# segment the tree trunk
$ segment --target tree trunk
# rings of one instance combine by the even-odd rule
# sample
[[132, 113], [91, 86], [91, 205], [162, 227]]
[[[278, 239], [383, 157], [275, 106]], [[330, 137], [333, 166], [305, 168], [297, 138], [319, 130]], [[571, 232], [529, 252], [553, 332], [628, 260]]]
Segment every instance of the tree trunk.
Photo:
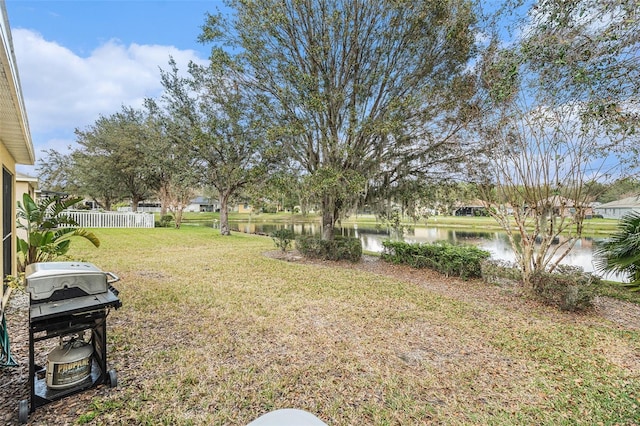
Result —
[[229, 194], [225, 193], [221, 194], [220, 201], [220, 234], [224, 236], [230, 235], [230, 231], [228, 221], [228, 213], [227, 209]]
[[180, 209], [177, 209], [174, 216], [175, 226], [175, 227], [179, 229], [180, 228], [183, 215], [183, 208], [178, 208]]
[[335, 225], [334, 203], [332, 197], [325, 195], [323, 199], [322, 206], [322, 240], [333, 240], [333, 232]]
[[167, 183], [163, 183], [160, 188], [159, 191], [159, 196], [161, 205], [160, 208], [160, 217], [167, 215], [168, 207], [166, 206], [170, 203], [170, 199], [168, 185]]
[[138, 210], [138, 205], [140, 201], [140, 198], [136, 196], [132, 197], [132, 208], [131, 206], [132, 212], [137, 212]]

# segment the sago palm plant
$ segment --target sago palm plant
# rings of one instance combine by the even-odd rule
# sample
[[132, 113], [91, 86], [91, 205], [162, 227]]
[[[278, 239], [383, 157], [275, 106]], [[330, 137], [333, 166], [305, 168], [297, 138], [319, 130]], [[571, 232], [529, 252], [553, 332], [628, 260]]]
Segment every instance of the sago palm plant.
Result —
[[634, 212], [624, 216], [619, 223], [616, 232], [599, 247], [595, 252], [595, 266], [600, 272], [609, 273], [617, 273], [625, 276], [629, 282], [622, 284], [633, 291], [640, 291], [640, 212]]
[[23, 273], [26, 265], [34, 263], [51, 261], [67, 253], [69, 249], [72, 237], [81, 237], [86, 239], [98, 248], [100, 244], [99, 239], [91, 232], [78, 227], [78, 223], [68, 215], [63, 212], [83, 199], [79, 198], [64, 198], [57, 196], [45, 198], [36, 203], [29, 194], [24, 194], [22, 203], [18, 201], [17, 206], [17, 228], [26, 230], [26, 239], [17, 238], [18, 264], [18, 271]]

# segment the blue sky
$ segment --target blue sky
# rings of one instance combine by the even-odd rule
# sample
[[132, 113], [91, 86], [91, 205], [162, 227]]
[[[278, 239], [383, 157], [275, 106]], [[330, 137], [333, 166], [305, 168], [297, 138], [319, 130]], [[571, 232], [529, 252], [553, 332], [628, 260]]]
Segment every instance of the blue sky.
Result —
[[[166, 68], [170, 54], [183, 69], [189, 61], [206, 62], [210, 48], [196, 42], [207, 11], [213, 13], [224, 6], [221, 0], [142, 0], [136, 1], [114, 0], [78, 0], [70, 1], [42, 0], [6, 0], [6, 7], [13, 38], [14, 48], [37, 161], [44, 157], [42, 150], [54, 149], [65, 153], [75, 142], [74, 129], [84, 129], [95, 122], [100, 115], [109, 115], [118, 111], [123, 105], [139, 107], [145, 97], [156, 97], [161, 91], [159, 68]], [[19, 166], [18, 170], [32, 175], [36, 174], [35, 167]]]

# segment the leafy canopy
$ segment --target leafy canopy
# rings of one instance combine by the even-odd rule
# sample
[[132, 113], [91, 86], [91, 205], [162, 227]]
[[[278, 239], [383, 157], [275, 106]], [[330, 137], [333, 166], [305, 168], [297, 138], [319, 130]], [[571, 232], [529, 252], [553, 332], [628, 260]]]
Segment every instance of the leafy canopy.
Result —
[[200, 41], [215, 43], [211, 60], [224, 58], [230, 46], [243, 70], [243, 84], [259, 95], [256, 99], [270, 112], [269, 135], [271, 139], [281, 141], [293, 165], [308, 175], [307, 182], [323, 206], [323, 238], [329, 238], [335, 221], [374, 185], [432, 175], [437, 170], [456, 167], [468, 152], [456, 136], [476, 110], [473, 106], [474, 83], [467, 66], [474, 53], [474, 27], [476, 20], [472, 2], [464, 0], [418, 2], [405, 0], [311, 0], [236, 0], [228, 2], [235, 12], [233, 21], [209, 14]]

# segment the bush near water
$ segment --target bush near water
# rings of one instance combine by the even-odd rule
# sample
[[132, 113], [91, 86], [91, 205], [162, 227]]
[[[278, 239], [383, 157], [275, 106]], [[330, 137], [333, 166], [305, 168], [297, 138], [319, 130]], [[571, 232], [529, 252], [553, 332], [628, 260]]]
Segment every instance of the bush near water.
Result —
[[353, 262], [357, 262], [361, 259], [362, 253], [362, 244], [359, 238], [339, 236], [339, 235], [330, 240], [323, 240], [319, 237], [315, 236], [300, 236], [296, 238], [296, 248], [306, 257], [325, 260], [347, 260]]
[[457, 276], [465, 279], [481, 277], [481, 262], [490, 257], [490, 253], [477, 247], [468, 245], [456, 245], [443, 241], [432, 243], [410, 243], [386, 240], [383, 244], [382, 260], [396, 264], [406, 264], [416, 268], [428, 268], [433, 269], [448, 276]]
[[[603, 283], [601, 278], [591, 273], [584, 272], [582, 268], [568, 265], [558, 265], [553, 272], [541, 271], [533, 275], [531, 279], [531, 286], [532, 294], [548, 305], [555, 306], [564, 311], [576, 311], [588, 309], [593, 305], [593, 301]], [[502, 260], [487, 259], [481, 263], [482, 279], [488, 283], [498, 285], [517, 285], [522, 283], [522, 274], [515, 263]]]
[[553, 273], [545, 272], [538, 272], [532, 278], [532, 286], [535, 293], [538, 296], [546, 303], [557, 307], [566, 311], [572, 311], [583, 310], [593, 306], [593, 300], [597, 292], [598, 285], [601, 285], [601, 279], [597, 276], [590, 273], [585, 273], [581, 268], [564, 265], [559, 265]]
[[283, 228], [275, 231], [270, 235], [274, 242], [277, 248], [284, 252], [288, 251], [292, 244], [295, 239], [295, 232], [290, 229]]

